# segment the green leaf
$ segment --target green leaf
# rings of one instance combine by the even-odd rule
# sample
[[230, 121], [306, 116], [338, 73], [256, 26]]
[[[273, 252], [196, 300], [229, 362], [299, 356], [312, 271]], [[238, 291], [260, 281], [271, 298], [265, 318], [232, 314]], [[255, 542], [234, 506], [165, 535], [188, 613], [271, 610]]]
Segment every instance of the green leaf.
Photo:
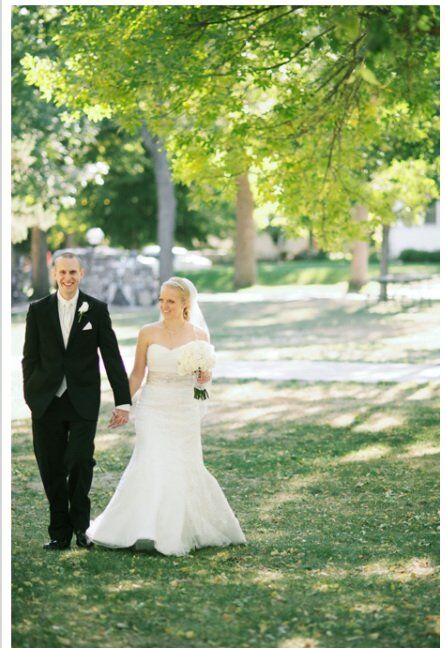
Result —
[[372, 85], [379, 86], [380, 84], [373, 71], [369, 68], [365, 66], [361, 66], [358, 71], [360, 76], [368, 83]]

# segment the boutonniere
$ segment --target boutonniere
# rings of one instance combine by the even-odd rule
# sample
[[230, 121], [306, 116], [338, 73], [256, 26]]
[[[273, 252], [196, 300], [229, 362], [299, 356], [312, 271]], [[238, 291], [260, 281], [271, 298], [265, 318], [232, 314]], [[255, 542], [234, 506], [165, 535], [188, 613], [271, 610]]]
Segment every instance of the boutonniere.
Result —
[[84, 301], [81, 305], [78, 310], [79, 316], [78, 321], [80, 324], [82, 316], [88, 311], [89, 307], [89, 303], [85, 301]]

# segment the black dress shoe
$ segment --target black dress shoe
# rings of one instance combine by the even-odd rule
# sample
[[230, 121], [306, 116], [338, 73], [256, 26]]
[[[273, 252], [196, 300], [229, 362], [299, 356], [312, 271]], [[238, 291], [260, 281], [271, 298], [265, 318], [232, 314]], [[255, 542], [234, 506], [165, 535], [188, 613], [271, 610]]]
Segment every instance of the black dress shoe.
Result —
[[154, 540], [150, 539], [140, 539], [135, 542], [134, 549], [137, 551], [144, 551], [153, 552], [155, 551]]
[[71, 541], [54, 539], [49, 542], [43, 545], [44, 550], [62, 550], [69, 549], [70, 547], [70, 542]]
[[93, 547], [93, 542], [91, 542], [83, 531], [77, 531], [75, 532], [76, 536], [76, 543], [79, 548], [90, 549]]

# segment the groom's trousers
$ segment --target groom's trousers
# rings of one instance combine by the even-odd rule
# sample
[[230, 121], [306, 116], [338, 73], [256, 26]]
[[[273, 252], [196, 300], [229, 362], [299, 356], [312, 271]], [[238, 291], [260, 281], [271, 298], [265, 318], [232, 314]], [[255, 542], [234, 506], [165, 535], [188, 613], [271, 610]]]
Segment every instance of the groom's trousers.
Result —
[[43, 484], [50, 508], [50, 522], [48, 530], [51, 539], [70, 541], [74, 530], [85, 531], [90, 523], [90, 500], [88, 496], [93, 477], [94, 457], [94, 443], [97, 421], [83, 419], [75, 410], [66, 391], [61, 397], [55, 397], [42, 417], [32, 419], [34, 450]]

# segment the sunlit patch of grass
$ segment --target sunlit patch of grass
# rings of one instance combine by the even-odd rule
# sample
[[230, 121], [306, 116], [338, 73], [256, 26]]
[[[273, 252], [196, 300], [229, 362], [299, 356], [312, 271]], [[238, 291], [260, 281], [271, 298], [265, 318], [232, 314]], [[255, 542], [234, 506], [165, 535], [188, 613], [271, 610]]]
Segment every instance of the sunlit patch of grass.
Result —
[[377, 576], [400, 582], [406, 582], [414, 578], [426, 578], [438, 573], [439, 569], [438, 565], [433, 565], [430, 559], [426, 558], [413, 558], [403, 564], [397, 565], [387, 564], [383, 562], [368, 564], [361, 568], [361, 573], [365, 576]]
[[14, 427], [13, 425], [12, 433], [14, 436], [19, 435], [29, 435], [31, 427], [31, 424], [30, 419], [16, 419], [14, 422]]
[[356, 431], [361, 432], [365, 431], [370, 432], [380, 432], [387, 429], [402, 427], [406, 422], [404, 417], [401, 413], [383, 412], [374, 412], [371, 416], [355, 427]]
[[123, 443], [124, 437], [128, 438], [129, 434], [126, 428], [127, 435], [123, 432], [115, 432], [107, 431], [107, 434], [102, 434], [98, 436], [96, 442], [96, 446], [97, 450], [101, 451], [114, 446], [117, 446]]
[[319, 482], [320, 478], [317, 473], [309, 475], [295, 475], [287, 479], [282, 486], [282, 490], [275, 491], [268, 499], [264, 500], [259, 511], [260, 518], [265, 520], [270, 519], [281, 505], [289, 503], [295, 503], [300, 499], [305, 498], [305, 490], [310, 486]]
[[[382, 605], [374, 604], [373, 603], [369, 604], [358, 603], [353, 606], [353, 610], [366, 614], [373, 614], [381, 611], [382, 609]], [[393, 606], [389, 607], [386, 609], [394, 610]]]
[[279, 643], [278, 648], [318, 648], [321, 644], [313, 639], [309, 638], [301, 637], [297, 637], [297, 636], [290, 639], [283, 640]]
[[[259, 316], [255, 318], [255, 326], [268, 328], [279, 325], [285, 327], [288, 325], [295, 325], [300, 321], [317, 320], [320, 313], [319, 309], [316, 305], [300, 304], [298, 307], [285, 304], [270, 303], [272, 304], [263, 304], [261, 309], [259, 309]], [[252, 325], [252, 317], [251, 308], [245, 309], [245, 317], [240, 317], [232, 320], [227, 323], [228, 328], [239, 328]]]
[[263, 584], [266, 583], [276, 582], [282, 580], [284, 576], [283, 572], [266, 569], [260, 569], [257, 574], [254, 578], [254, 582]]
[[[438, 305], [419, 305], [415, 311], [409, 312], [400, 306], [394, 304], [391, 311], [376, 311], [376, 306], [338, 301], [325, 300], [315, 303], [295, 301], [285, 305], [265, 302], [252, 304], [233, 304], [203, 303], [205, 314], [211, 327], [215, 344], [224, 359], [260, 359], [268, 357], [269, 348], [273, 347], [275, 352], [274, 359], [391, 362], [427, 362], [436, 360], [438, 356]], [[398, 344], [392, 344], [395, 338], [399, 339]], [[265, 317], [269, 324], [261, 324]]]
[[[419, 390], [419, 385], [410, 385], [406, 382], [400, 382], [402, 383], [389, 384], [386, 390], [378, 390], [377, 393], [371, 395], [369, 401], [373, 401], [377, 406], [388, 405], [397, 401], [401, 398], [405, 400], [409, 398], [413, 393], [417, 393]], [[435, 386], [430, 386], [430, 396], [438, 395], [438, 391]], [[385, 412], [389, 411], [384, 407], [380, 408], [380, 410]], [[408, 390], [410, 390], [411, 394], [407, 394]]]
[[[300, 424], [312, 423], [316, 417], [319, 423], [335, 428], [350, 427], [359, 434], [378, 434], [387, 430], [394, 433], [408, 423], [406, 412], [414, 413], [418, 404], [409, 397], [419, 390], [419, 386], [405, 383], [386, 385], [385, 389], [380, 386], [355, 383], [339, 384], [285, 382], [276, 384], [263, 382], [222, 380], [218, 382], [218, 398], [212, 398], [208, 415], [205, 420], [205, 429], [207, 433], [217, 432], [223, 428], [225, 435], [229, 438], [240, 430], [251, 420], [258, 418], [269, 423], [279, 419], [283, 424], [295, 420], [297, 411]], [[430, 387], [429, 393], [433, 403], [438, 404], [438, 385]], [[263, 434], [264, 428], [260, 425], [251, 430], [250, 434], [257, 436]], [[401, 406], [397, 408], [391, 406], [397, 401], [401, 401]], [[368, 397], [363, 398], [365, 389]]]
[[339, 579], [344, 578], [349, 575], [349, 571], [344, 568], [335, 567], [334, 565], [329, 564], [321, 569], [313, 569], [309, 570], [309, 575], [310, 575], [319, 579], [324, 577], [335, 578]]
[[407, 398], [408, 401], [417, 401], [430, 400], [434, 396], [435, 390], [435, 386], [431, 384], [427, 384], [419, 387], [411, 394]]
[[379, 446], [368, 446], [356, 451], [351, 452], [344, 456], [339, 459], [339, 463], [366, 462], [378, 459], [384, 457], [389, 451], [389, 447]]
[[142, 589], [143, 588], [147, 588], [148, 584], [146, 583], [140, 583], [128, 580], [122, 580], [121, 582], [112, 584], [107, 588], [107, 592], [125, 592]]
[[406, 449], [405, 453], [398, 455], [398, 458], [405, 459], [416, 457], [422, 457], [428, 455], [434, 455], [439, 454], [441, 448], [437, 445], [433, 445], [429, 443], [418, 442], [411, 445]]

